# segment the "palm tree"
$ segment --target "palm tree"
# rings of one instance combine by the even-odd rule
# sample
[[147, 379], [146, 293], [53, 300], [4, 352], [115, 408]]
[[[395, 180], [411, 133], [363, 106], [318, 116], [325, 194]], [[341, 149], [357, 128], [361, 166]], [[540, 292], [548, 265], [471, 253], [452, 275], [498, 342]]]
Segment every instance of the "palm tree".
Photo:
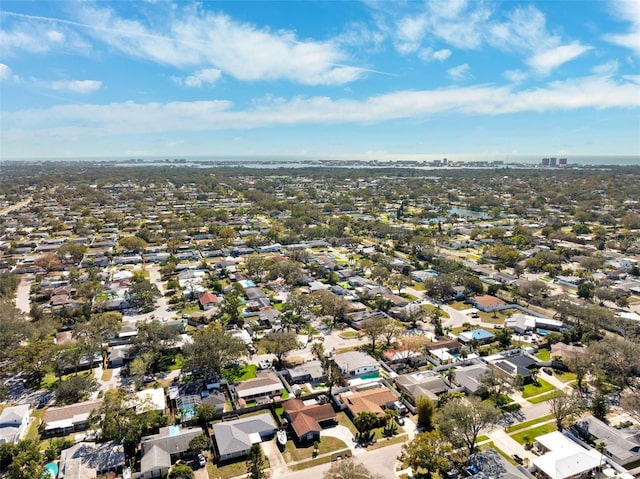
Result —
[[606, 450], [606, 443], [602, 441], [600, 441], [595, 445], [595, 449], [600, 452], [601, 455], [600, 460], [599, 470], [602, 470], [602, 467], [604, 459], [604, 453]]

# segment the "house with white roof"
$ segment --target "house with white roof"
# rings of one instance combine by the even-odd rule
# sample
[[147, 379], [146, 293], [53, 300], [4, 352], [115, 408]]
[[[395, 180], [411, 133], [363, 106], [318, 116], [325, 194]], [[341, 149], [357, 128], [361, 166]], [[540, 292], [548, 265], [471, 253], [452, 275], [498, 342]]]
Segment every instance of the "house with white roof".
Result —
[[5, 408], [0, 415], [0, 444], [11, 443], [15, 443], [19, 442], [26, 432], [28, 428], [30, 415], [30, 407], [28, 404], [24, 404]]
[[340, 370], [351, 378], [379, 372], [378, 371], [380, 366], [377, 360], [368, 354], [358, 351], [349, 351], [340, 354], [336, 354], [334, 359]]
[[602, 464], [603, 458], [601, 454], [594, 450], [585, 448], [558, 431], [555, 431], [535, 438], [538, 445], [546, 452], [541, 456], [534, 458], [533, 463], [538, 473], [543, 477], [550, 479], [566, 479], [583, 477], [599, 468]]

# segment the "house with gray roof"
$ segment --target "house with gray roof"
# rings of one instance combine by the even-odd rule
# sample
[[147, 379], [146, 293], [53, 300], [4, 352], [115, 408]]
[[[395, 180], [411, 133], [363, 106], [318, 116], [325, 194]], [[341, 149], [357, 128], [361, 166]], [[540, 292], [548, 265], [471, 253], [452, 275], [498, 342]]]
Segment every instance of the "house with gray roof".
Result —
[[603, 442], [605, 446], [604, 454], [621, 466], [640, 461], [640, 430], [633, 428], [616, 429], [592, 416], [589, 416], [576, 422], [574, 427], [584, 439], [592, 440], [596, 443]]
[[5, 408], [0, 415], [0, 444], [11, 443], [18, 443], [28, 429], [30, 414], [30, 408], [28, 404], [24, 404]]
[[471, 365], [460, 367], [455, 370], [455, 382], [461, 386], [467, 394], [480, 394], [484, 389], [481, 378], [488, 370], [489, 366], [485, 363], [479, 363]]
[[437, 401], [439, 395], [449, 391], [450, 387], [440, 374], [429, 371], [417, 371], [417, 372], [405, 374], [397, 377], [395, 381], [396, 387], [407, 395], [415, 405], [418, 398], [424, 396], [429, 397], [432, 401]]
[[322, 381], [325, 376], [325, 373], [321, 363], [319, 360], [312, 360], [291, 368], [287, 370], [291, 383], [301, 384], [302, 383], [317, 383]]
[[255, 378], [245, 380], [235, 385], [231, 388], [239, 400], [250, 401], [250, 400], [269, 399], [282, 395], [284, 387], [278, 375], [273, 370], [264, 370], [257, 373]]
[[242, 418], [235, 420], [216, 424], [213, 426], [214, 440], [219, 461], [224, 461], [247, 455], [252, 445], [272, 438], [278, 428], [273, 418], [270, 413], [264, 413], [259, 415]]
[[349, 351], [342, 353], [336, 354], [334, 359], [340, 370], [351, 378], [361, 376], [378, 372], [380, 366], [377, 360], [368, 354], [358, 351]]
[[81, 442], [61, 452], [58, 479], [89, 479], [108, 472], [114, 472], [116, 473], [121, 472], [125, 464], [125, 455], [123, 446], [112, 441], [103, 443]]
[[140, 471], [140, 479], [148, 479], [160, 477], [166, 477], [171, 466], [171, 458], [169, 453], [165, 451], [157, 445], [153, 445], [141, 459], [140, 464], [141, 464]]
[[[142, 451], [142, 460], [156, 447], [161, 449], [169, 455], [172, 461], [182, 456], [189, 448], [189, 442], [196, 437], [202, 435], [203, 431], [201, 427], [191, 427], [185, 428], [178, 425], [173, 425], [160, 428], [158, 433], [156, 434], [143, 437], [141, 441]], [[157, 451], [152, 454], [159, 455]], [[151, 477], [159, 477], [157, 476], [148, 476]]]

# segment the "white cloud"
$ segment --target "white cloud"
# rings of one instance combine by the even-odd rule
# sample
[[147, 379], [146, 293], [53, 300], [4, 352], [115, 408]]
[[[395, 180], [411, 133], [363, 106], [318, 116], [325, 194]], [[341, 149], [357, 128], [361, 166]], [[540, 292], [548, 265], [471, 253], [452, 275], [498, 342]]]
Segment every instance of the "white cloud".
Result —
[[452, 54], [451, 50], [447, 49], [442, 49], [435, 51], [431, 48], [425, 48], [418, 53], [418, 57], [424, 61], [443, 61], [449, 58]]
[[162, 103], [138, 103], [130, 102], [101, 105], [90, 104], [57, 106], [47, 109], [34, 109], [3, 113], [3, 139], [17, 145], [28, 138], [45, 137], [73, 138], [78, 137], [95, 137], [106, 138], [122, 134], [144, 134], [164, 132], [249, 129], [275, 125], [365, 123], [404, 119], [418, 119], [437, 114], [497, 115], [524, 112], [548, 112], [589, 108], [640, 108], [640, 85], [635, 78], [617, 81], [607, 76], [591, 76], [577, 79], [550, 83], [542, 87], [520, 89], [513, 86], [488, 86], [484, 85], [420, 91], [402, 91], [369, 97], [363, 100], [335, 99], [324, 97], [265, 98], [246, 109], [234, 109], [232, 103], [224, 100]]
[[55, 81], [50, 84], [51, 89], [55, 90], [59, 90], [68, 91], [75, 93], [84, 94], [93, 93], [101, 88], [102, 82], [94, 80], [61, 80], [59, 81]]
[[164, 26], [152, 29], [137, 21], [124, 19], [118, 16], [110, 9], [84, 5], [78, 12], [81, 21], [89, 27], [88, 31], [94, 37], [128, 55], [180, 68], [196, 67], [214, 68], [240, 80], [248, 81], [285, 79], [308, 85], [341, 84], [356, 80], [367, 74], [365, 70], [348, 65], [349, 58], [336, 41], [316, 41], [299, 39], [295, 32], [283, 30], [274, 31], [251, 24], [237, 22], [226, 15], [200, 11], [197, 6], [186, 7], [167, 14]]
[[175, 77], [171, 77], [174, 82], [180, 85], [191, 87], [200, 87], [204, 84], [214, 85], [221, 76], [221, 71], [217, 69], [205, 69], [197, 72], [193, 75], [183, 78]]
[[469, 65], [467, 64], [462, 64], [447, 70], [447, 72], [453, 81], [463, 81], [472, 78]]
[[605, 40], [623, 47], [633, 50], [636, 55], [640, 55], [640, 32], [633, 32], [626, 34], [610, 34], [604, 36]]
[[631, 23], [629, 33], [617, 33], [604, 35], [604, 39], [609, 42], [632, 50], [636, 55], [640, 56], [640, 1], [636, 0], [614, 0], [609, 2], [609, 10], [613, 16], [625, 22]]
[[0, 80], [6, 80], [10, 78], [11, 76], [11, 70], [9, 66], [5, 64], [0, 63]]
[[609, 75], [615, 74], [618, 70], [619, 64], [617, 60], [612, 60], [605, 63], [597, 65], [591, 69], [594, 74]]
[[63, 48], [87, 55], [91, 48], [78, 34], [67, 29], [65, 24], [74, 22], [61, 22], [62, 29], [51, 29], [51, 21], [42, 18], [8, 12], [1, 12], [6, 16], [11, 17], [14, 21], [0, 30], [0, 47], [3, 55], [12, 56], [23, 51], [40, 54]]
[[508, 80], [514, 83], [519, 83], [526, 79], [527, 76], [526, 73], [520, 70], [516, 69], [517, 70], [508, 70], [503, 72], [503, 76]]
[[527, 61], [530, 67], [539, 74], [546, 75], [556, 68], [567, 62], [571, 61], [583, 54], [591, 49], [591, 47], [582, 45], [578, 42], [572, 42], [571, 44], [563, 45], [538, 53]]

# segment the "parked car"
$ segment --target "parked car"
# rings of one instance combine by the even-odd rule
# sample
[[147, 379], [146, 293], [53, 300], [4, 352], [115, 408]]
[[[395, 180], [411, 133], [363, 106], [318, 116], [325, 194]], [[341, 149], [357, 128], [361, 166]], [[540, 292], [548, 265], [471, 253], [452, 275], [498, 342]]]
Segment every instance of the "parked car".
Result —
[[542, 370], [545, 373], [549, 375], [553, 375], [553, 372], [551, 368], [547, 367], [543, 367]]
[[269, 360], [260, 360], [258, 364], [258, 368], [262, 370], [267, 369], [268, 369], [272, 366], [271, 365]]
[[206, 458], [203, 454], [199, 454], [198, 457], [198, 463], [200, 467], [205, 467], [206, 465]]

